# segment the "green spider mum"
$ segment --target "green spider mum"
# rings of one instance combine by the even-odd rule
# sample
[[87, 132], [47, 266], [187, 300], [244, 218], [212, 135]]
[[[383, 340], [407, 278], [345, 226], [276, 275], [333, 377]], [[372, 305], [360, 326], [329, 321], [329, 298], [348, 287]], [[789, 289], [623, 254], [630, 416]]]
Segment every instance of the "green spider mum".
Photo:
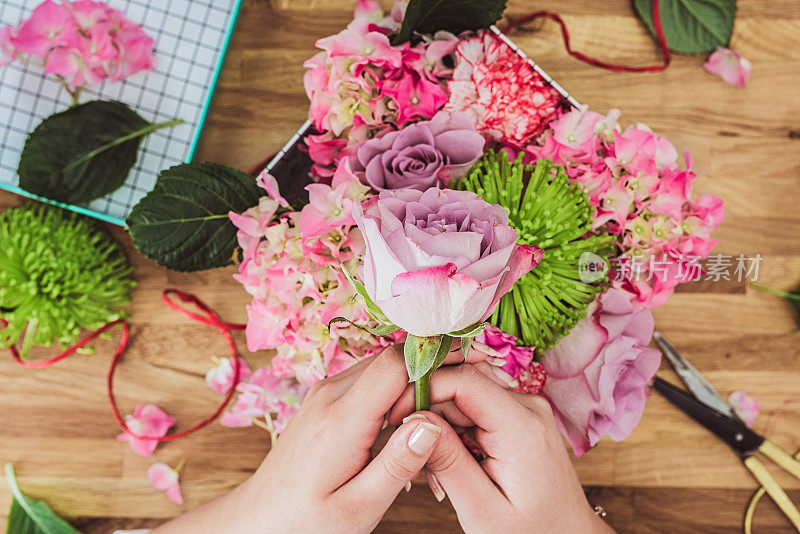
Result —
[[0, 347], [8, 348], [24, 335], [20, 353], [23, 359], [34, 345], [50, 346], [56, 339], [63, 348], [76, 342], [82, 328], [94, 330], [125, 315], [124, 308], [130, 301], [130, 292], [135, 283], [129, 276], [133, 270], [119, 245], [99, 224], [78, 214], [43, 204], [30, 202], [0, 214], [0, 316], [8, 322], [6, 328], [0, 328]]
[[587, 196], [575, 181], [571, 183], [563, 167], [541, 159], [535, 166], [522, 164], [521, 156], [511, 163], [506, 154], [488, 151], [458, 187], [477, 193], [488, 202], [501, 205], [508, 213], [510, 224], [519, 232], [518, 243], [537, 246], [544, 250], [542, 262], [516, 283], [513, 289], [502, 298], [490, 321], [506, 332], [519, 338], [524, 345], [535, 346], [539, 352], [552, 346], [586, 315], [587, 308], [597, 295], [608, 287], [605, 275], [590, 283], [581, 280], [579, 269], [581, 254], [593, 253], [606, 262], [613, 251], [611, 235], [589, 235], [594, 209]]

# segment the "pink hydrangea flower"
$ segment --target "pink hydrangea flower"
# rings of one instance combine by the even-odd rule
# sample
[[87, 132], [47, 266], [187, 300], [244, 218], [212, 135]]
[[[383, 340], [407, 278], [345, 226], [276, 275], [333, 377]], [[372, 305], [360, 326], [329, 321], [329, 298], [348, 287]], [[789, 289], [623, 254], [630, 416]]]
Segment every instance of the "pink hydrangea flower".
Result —
[[744, 58], [737, 51], [722, 47], [718, 47], [710, 56], [708, 60], [703, 66], [707, 72], [720, 76], [726, 83], [744, 88], [748, 79], [749, 79], [752, 67], [751, 62]]
[[[151, 438], [163, 438], [175, 423], [175, 419], [167, 414], [157, 406], [152, 403], [144, 406], [136, 405], [134, 414], [125, 416], [126, 427], [135, 435]], [[140, 439], [125, 432], [117, 436], [118, 441], [127, 441], [134, 452], [142, 456], [152, 455], [159, 442], [157, 439]]]
[[170, 468], [167, 464], [158, 462], [150, 466], [147, 473], [148, 478], [155, 489], [159, 491], [165, 492], [167, 497], [176, 504], [183, 505], [183, 499], [179, 483], [179, 471], [183, 464], [179, 464], [179, 467], [175, 469]]
[[16, 35], [13, 40], [13, 44], [17, 51], [43, 57], [52, 49], [62, 45], [73, 46], [78, 36], [78, 27], [74, 18], [66, 5], [57, 3], [52, 0], [46, 0], [35, 8], [27, 21], [22, 22]]
[[238, 384], [237, 389], [239, 394], [236, 402], [233, 407], [222, 415], [221, 424], [230, 427], [242, 427], [255, 425], [266, 426], [273, 438], [284, 430], [287, 423], [296, 412], [308, 388], [293, 380], [280, 377], [272, 366], [265, 366], [255, 371], [249, 381]]
[[551, 123], [536, 143], [525, 148], [529, 160], [548, 158], [565, 167], [568, 175], [580, 185], [596, 210], [592, 228], [596, 231], [613, 233], [617, 238], [618, 256], [612, 259], [610, 277], [614, 286], [631, 294], [637, 307], [654, 308], [664, 303], [678, 284], [694, 280], [703, 273], [699, 263], [717, 243], [709, 237], [724, 218], [724, 206], [720, 199], [711, 195], [701, 195], [694, 199], [692, 193], [692, 183], [695, 178], [691, 156], [684, 153], [685, 169], [679, 168], [677, 151], [666, 139], [657, 135], [644, 125], [638, 124], [622, 131], [618, 123], [619, 111], [614, 109], [605, 117], [582, 107], [563, 114]]
[[[216, 359], [216, 365], [208, 371], [205, 378], [206, 382], [211, 389], [220, 394], [227, 394], [234, 385], [234, 369], [233, 360], [228, 357]], [[237, 383], [245, 380], [252, 374], [247, 362], [240, 358], [239, 361], [239, 377]]]
[[760, 406], [746, 391], [738, 390], [731, 393], [728, 398], [728, 402], [737, 416], [749, 427], [751, 427], [760, 413]]
[[76, 99], [77, 89], [87, 84], [95, 84], [107, 78], [117, 81], [143, 70], [151, 69], [154, 65], [153, 39], [144, 33], [141, 27], [127, 19], [121, 11], [112, 8], [103, 3], [90, 0], [64, 1], [58, 4], [52, 0], [46, 0], [35, 8], [28, 19], [21, 21], [17, 27], [0, 29], [0, 65], [7, 64], [23, 54], [26, 60], [36, 59], [41, 62], [45, 72], [57, 75]]
[[0, 29], [0, 66], [6, 65], [14, 61], [17, 57], [15, 48], [12, 42], [15, 36], [17, 28], [10, 26], [2, 26]]
[[448, 85], [450, 96], [446, 109], [466, 111], [473, 119], [478, 129], [496, 140], [522, 147], [536, 137], [557, 114], [561, 97], [534, 68], [502, 41], [489, 31], [481, 31], [478, 36], [460, 41], [456, 49], [456, 65]]

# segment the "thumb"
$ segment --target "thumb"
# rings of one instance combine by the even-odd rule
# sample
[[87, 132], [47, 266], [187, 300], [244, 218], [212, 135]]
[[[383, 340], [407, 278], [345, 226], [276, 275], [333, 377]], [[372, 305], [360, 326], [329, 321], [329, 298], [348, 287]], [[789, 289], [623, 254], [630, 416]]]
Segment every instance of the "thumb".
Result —
[[379, 454], [357, 475], [337, 492], [348, 502], [356, 503], [371, 511], [379, 510], [382, 515], [389, 507], [403, 488], [422, 470], [431, 454], [441, 434], [441, 427], [430, 422], [422, 415], [409, 418], [395, 431]]

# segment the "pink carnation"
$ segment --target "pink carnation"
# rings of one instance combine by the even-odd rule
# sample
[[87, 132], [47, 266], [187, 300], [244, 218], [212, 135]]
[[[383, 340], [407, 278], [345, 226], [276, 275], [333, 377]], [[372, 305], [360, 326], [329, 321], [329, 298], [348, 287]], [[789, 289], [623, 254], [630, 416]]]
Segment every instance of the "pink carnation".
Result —
[[531, 65], [489, 31], [481, 31], [479, 35], [459, 42], [456, 49], [456, 66], [453, 72], [452, 80], [447, 83], [451, 96], [445, 109], [465, 111], [472, 117], [478, 130], [499, 141], [513, 144], [522, 147], [538, 135], [557, 113], [561, 97]]
[[518, 339], [514, 336], [506, 333], [495, 326], [490, 325], [474, 338], [473, 345], [476, 349], [487, 354], [491, 357], [503, 359], [506, 363], [501, 368], [515, 379], [519, 379], [521, 373], [531, 366], [534, 356], [534, 347], [518, 346]]

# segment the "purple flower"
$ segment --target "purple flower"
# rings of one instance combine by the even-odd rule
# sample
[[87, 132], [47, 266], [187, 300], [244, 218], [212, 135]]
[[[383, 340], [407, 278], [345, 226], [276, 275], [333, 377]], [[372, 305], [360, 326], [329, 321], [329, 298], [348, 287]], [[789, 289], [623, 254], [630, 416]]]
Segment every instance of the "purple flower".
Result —
[[423, 191], [436, 186], [446, 186], [450, 180], [463, 177], [483, 153], [484, 139], [476, 130], [467, 115], [459, 112], [453, 113], [443, 111], [438, 113], [429, 121], [420, 122], [363, 143], [347, 161], [353, 174], [364, 184], [377, 191], [403, 189], [415, 189]]

